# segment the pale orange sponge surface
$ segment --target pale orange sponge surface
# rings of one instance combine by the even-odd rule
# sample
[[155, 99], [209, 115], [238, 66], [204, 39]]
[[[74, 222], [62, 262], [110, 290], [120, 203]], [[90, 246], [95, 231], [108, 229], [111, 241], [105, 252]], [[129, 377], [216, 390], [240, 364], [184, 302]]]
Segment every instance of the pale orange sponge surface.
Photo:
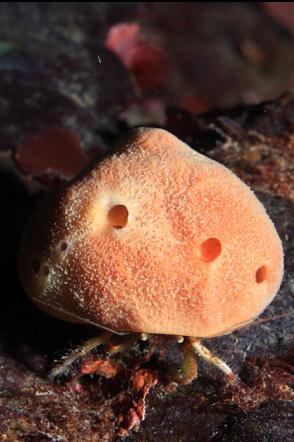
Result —
[[18, 263], [20, 279], [29, 296], [43, 310], [62, 319], [82, 323], [90, 323], [121, 332], [128, 331], [203, 337], [224, 334], [252, 320], [264, 310], [278, 291], [283, 273], [283, 255], [281, 243], [273, 224], [261, 204], [247, 186], [225, 167], [193, 150], [174, 136], [164, 130], [143, 128], [133, 131], [122, 141], [120, 152], [106, 158], [77, 178], [63, 191], [45, 201], [33, 215], [25, 230], [20, 247]]

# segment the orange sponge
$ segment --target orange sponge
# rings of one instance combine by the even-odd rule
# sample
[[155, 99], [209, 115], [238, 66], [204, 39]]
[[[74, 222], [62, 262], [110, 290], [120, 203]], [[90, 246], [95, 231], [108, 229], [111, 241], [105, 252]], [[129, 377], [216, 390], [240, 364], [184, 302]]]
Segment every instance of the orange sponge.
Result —
[[225, 167], [193, 150], [164, 129], [136, 129], [122, 142], [120, 152], [106, 158], [77, 178], [63, 191], [45, 201], [33, 215], [25, 230], [20, 247], [18, 265], [20, 279], [29, 296], [43, 310], [61, 319], [82, 323], [90, 323], [120, 332], [128, 331], [203, 337], [225, 334], [252, 320], [264, 310], [278, 291], [283, 273], [283, 253], [280, 239], [264, 208], [247, 186]]

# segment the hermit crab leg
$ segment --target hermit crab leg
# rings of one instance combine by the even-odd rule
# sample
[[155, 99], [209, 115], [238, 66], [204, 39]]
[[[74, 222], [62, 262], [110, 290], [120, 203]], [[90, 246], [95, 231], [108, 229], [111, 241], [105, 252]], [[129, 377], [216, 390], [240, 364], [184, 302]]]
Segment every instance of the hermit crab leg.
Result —
[[[167, 378], [171, 381], [180, 384], [188, 384], [194, 380], [197, 376], [197, 363], [194, 350], [189, 340], [185, 340], [184, 336], [174, 336], [179, 345], [180, 349], [183, 354], [183, 359], [181, 364], [179, 368], [175, 369], [172, 368], [168, 370]], [[139, 337], [142, 341], [146, 341], [153, 335], [145, 333], [141, 333]]]
[[224, 361], [213, 354], [213, 353], [200, 343], [200, 340], [197, 338], [190, 337], [189, 340], [196, 354], [197, 354], [203, 359], [215, 366], [219, 369], [228, 377], [230, 381], [234, 382], [237, 380], [237, 376], [235, 375], [231, 369]]
[[107, 342], [112, 334], [111, 332], [105, 332], [100, 335], [96, 337], [90, 339], [86, 341], [79, 346], [63, 358], [62, 362], [60, 362], [50, 371], [48, 376], [52, 380], [61, 375], [71, 366], [75, 361], [84, 356], [92, 350], [101, 345]]
[[180, 339], [177, 339], [180, 345], [180, 348], [183, 353], [183, 360], [181, 365], [179, 369], [171, 372], [172, 380], [180, 384], [188, 384], [194, 380], [197, 376], [197, 362], [195, 356], [194, 349], [189, 341], [185, 341], [182, 343]]

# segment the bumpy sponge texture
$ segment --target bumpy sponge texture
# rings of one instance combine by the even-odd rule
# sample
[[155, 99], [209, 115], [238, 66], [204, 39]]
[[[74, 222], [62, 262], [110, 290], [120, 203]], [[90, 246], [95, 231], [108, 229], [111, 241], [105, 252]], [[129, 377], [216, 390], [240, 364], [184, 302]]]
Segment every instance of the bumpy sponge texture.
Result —
[[279, 289], [283, 272], [283, 253], [280, 239], [264, 208], [247, 186], [222, 165], [194, 151], [168, 132], [158, 129], [137, 129], [122, 141], [120, 152], [106, 158], [74, 180], [66, 189], [45, 201], [33, 215], [25, 230], [20, 248], [18, 264], [20, 278], [27, 293], [41, 309], [64, 320], [94, 324], [120, 332], [128, 331], [206, 337], [224, 334], [254, 319], [271, 301]]

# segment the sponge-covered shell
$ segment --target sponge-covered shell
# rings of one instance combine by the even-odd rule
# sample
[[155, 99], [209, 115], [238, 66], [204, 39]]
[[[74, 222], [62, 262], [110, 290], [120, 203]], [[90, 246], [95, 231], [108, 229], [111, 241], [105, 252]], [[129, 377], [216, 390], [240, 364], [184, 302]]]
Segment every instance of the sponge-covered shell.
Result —
[[20, 279], [29, 296], [43, 310], [62, 319], [82, 323], [91, 323], [121, 332], [128, 331], [207, 337], [226, 333], [255, 318], [271, 301], [277, 292], [281, 282], [283, 270], [283, 255], [280, 238], [261, 204], [247, 186], [225, 167], [194, 151], [168, 132], [158, 129], [137, 129], [122, 141], [120, 152], [106, 158], [74, 180], [66, 189], [45, 201], [33, 215], [25, 230], [20, 247], [18, 265]]

